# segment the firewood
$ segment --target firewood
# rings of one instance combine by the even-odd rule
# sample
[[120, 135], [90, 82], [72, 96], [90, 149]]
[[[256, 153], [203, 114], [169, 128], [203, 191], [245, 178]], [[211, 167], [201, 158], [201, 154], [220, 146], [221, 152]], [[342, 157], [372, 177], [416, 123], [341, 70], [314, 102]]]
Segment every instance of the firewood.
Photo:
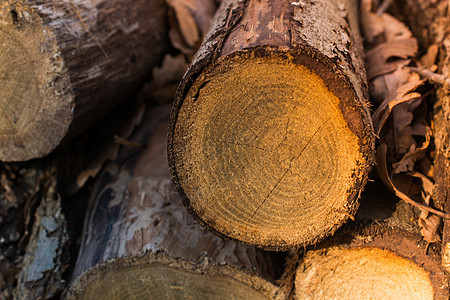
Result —
[[413, 223], [411, 218], [415, 213], [413, 208], [401, 201], [396, 203], [393, 195], [389, 195], [389, 191], [375, 184], [365, 191], [362, 197], [361, 209], [356, 216], [356, 222], [349, 223], [343, 227], [330, 239], [308, 252], [301, 258], [295, 271], [293, 284], [295, 299], [320, 299], [324, 298], [353, 299], [448, 299], [449, 295], [448, 282], [445, 272], [440, 263], [438, 251], [434, 248], [427, 249], [427, 243], [423, 241], [418, 233], [417, 224]]
[[169, 124], [168, 157], [174, 181], [189, 211], [200, 223], [218, 234], [243, 243], [274, 249], [282, 249], [314, 243], [331, 234], [357, 211], [358, 199], [372, 162], [374, 137], [370, 116], [366, 107], [366, 82], [357, 20], [356, 1], [301, 1], [297, 2], [273, 1], [232, 0], [222, 2], [209, 32], [178, 88]]
[[91, 0], [71, 1], [4, 0], [0, 5], [0, 79], [2, 83], [0, 89], [0, 161], [22, 161], [45, 156], [57, 147], [65, 137], [67, 140], [76, 135], [104, 115], [119, 102], [129, 97], [150, 77], [153, 66], [159, 63], [169, 44], [167, 30], [166, 6], [164, 0], [131, 0], [95, 1]]
[[284, 299], [284, 294], [271, 282], [279, 271], [276, 263], [277, 259], [273, 253], [265, 253], [250, 246], [238, 245], [215, 236], [196, 223], [183, 207], [180, 196], [175, 191], [167, 165], [166, 148], [167, 121], [170, 107], [166, 105], [149, 111], [144, 117], [145, 122], [129, 141], [137, 145], [122, 153], [123, 159], [109, 165], [98, 179], [88, 210], [80, 251], [71, 283], [68, 299], [123, 299], [179, 299], [183, 298], [204, 299]]

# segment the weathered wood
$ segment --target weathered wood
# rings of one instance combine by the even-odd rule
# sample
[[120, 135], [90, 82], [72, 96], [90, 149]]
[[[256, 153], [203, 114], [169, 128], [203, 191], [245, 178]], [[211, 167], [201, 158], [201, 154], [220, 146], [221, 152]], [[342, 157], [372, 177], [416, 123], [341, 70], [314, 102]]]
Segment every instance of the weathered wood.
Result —
[[193, 220], [184, 208], [172, 184], [166, 160], [166, 141], [168, 113], [170, 109], [168, 105], [154, 109], [143, 117], [145, 121], [130, 141], [147, 144], [122, 153], [122, 159], [108, 166], [97, 181], [87, 215], [80, 253], [76, 264], [68, 297], [70, 299], [93, 299], [97, 298], [116, 299], [125, 297], [129, 299], [177, 299], [181, 298], [206, 299], [271, 299], [284, 298], [283, 293], [269, 281], [274, 279], [278, 268], [271, 253], [265, 253], [252, 247], [233, 244], [209, 233]]
[[[439, 46], [438, 65], [438, 72], [450, 79], [450, 5], [448, 1], [414, 0], [405, 0], [404, 5], [410, 26], [418, 39], [425, 48], [434, 44]], [[436, 150], [434, 161], [434, 172], [435, 186], [433, 198], [439, 210], [443, 208], [446, 213], [450, 213], [450, 157], [449, 146], [450, 141], [449, 137], [450, 133], [450, 87], [446, 85], [438, 87], [437, 100], [434, 106], [434, 118], [435, 138], [434, 138]], [[444, 219], [444, 225], [442, 243], [442, 263], [448, 272], [450, 272], [450, 220]]]
[[356, 221], [345, 225], [330, 239], [306, 253], [300, 260], [293, 277], [295, 289], [295, 299], [315, 299], [319, 298], [358, 299], [449, 299], [449, 287], [445, 272], [440, 263], [440, 257], [436, 248], [427, 249], [427, 245], [418, 234], [418, 227], [412, 220], [417, 212], [412, 207], [397, 199], [380, 184], [369, 184], [368, 190], [363, 193], [360, 210], [356, 216]]
[[158, 63], [168, 46], [166, 7], [164, 0], [115, 0], [111, 1], [77, 0], [64, 1], [14, 0], [5, 0], [0, 3], [0, 82], [0, 161], [22, 161], [44, 156], [56, 148], [64, 137], [69, 138], [77, 134], [105, 114], [114, 106], [131, 95], [150, 77], [152, 67]]
[[40, 202], [35, 212], [30, 210], [30, 213], [34, 213], [34, 222], [24, 257], [16, 288], [14, 292], [14, 299], [48, 299], [60, 297], [67, 284], [63, 279], [63, 273], [67, 267], [63, 254], [67, 246], [68, 238], [66, 221], [61, 206], [61, 198], [56, 189], [56, 182], [55, 169], [48, 176], [43, 184], [42, 199], [38, 199]]
[[203, 225], [219, 234], [240, 242], [276, 249], [312, 244], [331, 234], [357, 211], [359, 194], [365, 182], [372, 161], [374, 137], [369, 114], [366, 107], [366, 81], [357, 20], [356, 1], [272, 1], [231, 0], [223, 2], [217, 13], [211, 29], [179, 86], [171, 116], [168, 143], [169, 162], [174, 181], [190, 213]]

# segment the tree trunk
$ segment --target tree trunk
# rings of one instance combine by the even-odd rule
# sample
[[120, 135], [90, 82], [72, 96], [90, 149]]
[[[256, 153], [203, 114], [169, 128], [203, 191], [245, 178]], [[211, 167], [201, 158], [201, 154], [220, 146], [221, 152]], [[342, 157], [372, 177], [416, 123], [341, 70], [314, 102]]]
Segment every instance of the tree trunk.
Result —
[[270, 282], [276, 275], [277, 266], [271, 253], [264, 253], [249, 246], [236, 245], [213, 235], [205, 230], [191, 218], [184, 208], [172, 184], [166, 160], [166, 138], [169, 107], [165, 106], [154, 109], [143, 118], [147, 121], [132, 138], [133, 142], [148, 142], [148, 144], [123, 153], [123, 160], [109, 166], [98, 179], [91, 201], [86, 220], [80, 253], [75, 268], [68, 299], [94, 299], [98, 298], [113, 299], [119, 298], [134, 299], [148, 298], [155, 299], [176, 299], [180, 298], [211, 299], [275, 299], [284, 297], [281, 291]]
[[[448, 1], [444, 0], [440, 1], [422, 0], [405, 0], [405, 6], [409, 20], [409, 24], [416, 36], [424, 47], [428, 47], [434, 44], [439, 45], [439, 68], [437, 72], [443, 75], [448, 79], [450, 75], [450, 5]], [[444, 208], [445, 213], [450, 213], [450, 140], [449, 136], [450, 132], [450, 86], [446, 85], [438, 87], [437, 100], [434, 106], [435, 145], [436, 151], [434, 161], [434, 171], [435, 187], [433, 197], [439, 209]], [[444, 226], [442, 244], [442, 263], [448, 272], [450, 272], [450, 219], [444, 219]]]
[[440, 264], [438, 252], [431, 247], [427, 253], [427, 245], [420, 237], [417, 226], [413, 222], [415, 213], [413, 208], [402, 201], [397, 203], [395, 198], [385, 187], [372, 184], [363, 194], [361, 202], [361, 209], [358, 213], [356, 223], [347, 224], [331, 239], [305, 254], [300, 260], [294, 276], [295, 293], [295, 299], [339, 298], [358, 299], [448, 299], [449, 295], [447, 278]]
[[212, 27], [178, 89], [170, 120], [168, 154], [171, 171], [177, 188], [190, 212], [201, 224], [219, 234], [240, 242], [276, 249], [312, 244], [331, 234], [357, 211], [359, 194], [365, 182], [372, 161], [374, 137], [370, 117], [366, 107], [366, 84], [357, 19], [357, 1], [307, 1], [297, 2], [275, 1], [230, 0], [222, 2]]
[[0, 5], [0, 42], [2, 49], [0, 56], [0, 79], [2, 83], [0, 90], [0, 161], [22, 161], [44, 156], [56, 148], [64, 137], [74, 136], [104, 115], [115, 105], [138, 89], [150, 76], [152, 67], [160, 61], [168, 46], [166, 8], [163, 0], [131, 0], [95, 1], [91, 0], [71, 1], [5, 0]]

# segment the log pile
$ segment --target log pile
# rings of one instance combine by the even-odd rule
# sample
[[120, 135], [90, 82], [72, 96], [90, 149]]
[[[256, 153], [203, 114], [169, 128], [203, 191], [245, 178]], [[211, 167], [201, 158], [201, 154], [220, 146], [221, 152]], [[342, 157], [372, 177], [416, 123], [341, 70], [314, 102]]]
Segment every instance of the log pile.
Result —
[[[448, 185], [450, 164], [448, 159], [449, 9], [447, 1], [417, 0], [260, 1], [252, 0], [112, 0], [51, 1], [5, 0], [0, 5], [0, 108], [1, 114], [0, 161], [0, 179], [0, 299], [175, 299], [182, 298], [205, 299], [449, 299], [450, 250]], [[422, 10], [429, 17], [419, 19]]]

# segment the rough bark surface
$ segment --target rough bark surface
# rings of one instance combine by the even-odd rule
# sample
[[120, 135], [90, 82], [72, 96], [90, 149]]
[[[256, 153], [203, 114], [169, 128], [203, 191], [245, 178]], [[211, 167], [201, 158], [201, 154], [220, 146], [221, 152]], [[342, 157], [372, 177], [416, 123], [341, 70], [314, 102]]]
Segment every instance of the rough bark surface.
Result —
[[103, 1], [85, 0], [57, 1], [20, 0], [7, 0], [0, 3], [0, 43], [2, 51], [0, 57], [0, 79], [2, 83], [0, 90], [0, 161], [22, 161], [44, 156], [56, 148], [64, 137], [76, 135], [108, 112], [111, 108], [134, 92], [150, 77], [152, 67], [158, 64], [168, 46], [166, 8], [164, 0]]
[[169, 107], [165, 106], [154, 109], [144, 117], [145, 121], [132, 138], [133, 142], [146, 142], [139, 148], [131, 149], [122, 153], [122, 161], [109, 165], [98, 179], [88, 211], [80, 252], [73, 275], [69, 298], [99, 297], [114, 298], [126, 295], [127, 299], [140, 299], [145, 292], [145, 297], [164, 298], [190, 297], [219, 299], [236, 297], [244, 299], [261, 298], [279, 298], [284, 296], [270, 281], [276, 276], [277, 270], [272, 254], [265, 254], [253, 247], [233, 244], [209, 233], [193, 220], [185, 210], [172, 184], [166, 160], [166, 138]]
[[[416, 0], [405, 0], [405, 7], [408, 13], [406, 14], [409, 18], [409, 23], [414, 33], [424, 47], [426, 48], [434, 44], [439, 46], [438, 64], [439, 68], [437, 72], [450, 79], [450, 5], [448, 1]], [[450, 140], [450, 88], [448, 85], [438, 86], [437, 100], [434, 106], [435, 142], [436, 150], [434, 161], [434, 171], [435, 187], [433, 197], [439, 209], [443, 208], [446, 213], [450, 213], [450, 150], [449, 146]], [[445, 218], [444, 223], [442, 246], [442, 262], [447, 271], [450, 271], [450, 221]]]
[[[366, 81], [356, 14], [356, 1], [336, 1], [302, 2], [240, 0], [242, 1], [223, 1], [210, 30], [178, 89], [170, 121], [168, 153], [171, 170], [176, 186], [190, 212], [201, 224], [218, 233], [240, 242], [278, 249], [314, 243], [333, 232], [356, 212], [359, 194], [365, 182], [372, 159], [374, 138], [369, 114], [366, 105]], [[323, 207], [319, 199], [328, 199]], [[311, 202], [318, 207], [311, 210]], [[332, 148], [339, 143], [343, 147]], [[310, 211], [306, 216], [301, 211]], [[316, 217], [324, 222], [315, 222]], [[331, 186], [340, 187], [333, 191]]]

